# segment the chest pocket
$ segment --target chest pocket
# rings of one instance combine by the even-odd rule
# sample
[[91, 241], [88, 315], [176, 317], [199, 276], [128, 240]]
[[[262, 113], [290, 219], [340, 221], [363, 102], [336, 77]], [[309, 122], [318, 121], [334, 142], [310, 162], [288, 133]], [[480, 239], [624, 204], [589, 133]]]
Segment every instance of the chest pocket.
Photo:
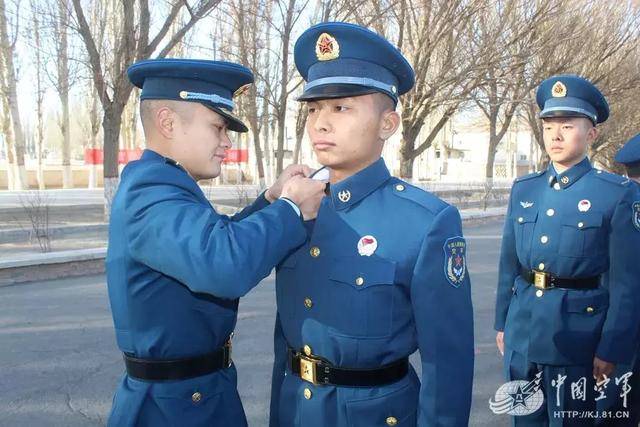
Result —
[[603, 215], [598, 212], [585, 212], [583, 213], [576, 213], [564, 216], [562, 220], [561, 238], [559, 244], [558, 251], [560, 255], [575, 257], [590, 257], [604, 255], [607, 243], [603, 225]]
[[388, 336], [391, 332], [395, 304], [399, 297], [400, 287], [395, 285], [396, 262], [378, 258], [359, 256], [335, 258], [329, 272], [332, 311], [332, 324], [339, 332], [349, 336], [378, 337]]
[[530, 251], [534, 230], [538, 215], [537, 210], [523, 210], [515, 213], [513, 216], [515, 231], [517, 253], [521, 259], [527, 259]]

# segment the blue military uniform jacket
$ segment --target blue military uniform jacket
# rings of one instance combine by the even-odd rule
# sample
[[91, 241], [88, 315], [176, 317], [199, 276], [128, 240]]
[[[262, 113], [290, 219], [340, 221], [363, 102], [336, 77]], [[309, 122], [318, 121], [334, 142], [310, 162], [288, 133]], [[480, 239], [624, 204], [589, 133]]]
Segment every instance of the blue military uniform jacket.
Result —
[[[132, 162], [124, 169], [120, 185], [112, 206], [108, 253], [106, 263], [108, 287], [118, 348], [139, 358], [164, 360], [186, 358], [210, 353], [223, 346], [235, 327], [238, 299], [259, 283], [286, 254], [306, 239], [303, 222], [285, 201], [279, 200], [270, 205], [262, 196], [251, 206], [232, 218], [217, 214], [197, 184], [180, 166], [150, 150], [146, 150], [139, 161]], [[181, 381], [147, 382], [124, 376], [115, 396], [109, 425], [119, 427], [132, 425], [175, 426], [247, 425], [236, 389], [236, 372], [233, 366], [208, 375]]]
[[[626, 178], [592, 168], [588, 158], [561, 174], [557, 174], [552, 164], [547, 170], [520, 178], [513, 185], [504, 229], [500, 262], [495, 324], [496, 330], [505, 332], [505, 347], [526, 356], [530, 362], [553, 365], [580, 365], [591, 364], [595, 355], [604, 360], [615, 363], [629, 363], [636, 347], [635, 338], [639, 319], [638, 302], [640, 298], [640, 264], [637, 257], [640, 244], [640, 226], [634, 210], [639, 203], [636, 191]], [[575, 279], [601, 276], [601, 286], [591, 290], [537, 290], [520, 276], [521, 268], [548, 272], [558, 277]]]
[[[390, 176], [383, 160], [379, 159], [366, 169], [330, 187], [330, 196], [323, 198], [317, 219], [306, 223], [308, 231], [307, 242], [288, 256], [277, 269], [277, 294], [278, 314], [275, 330], [275, 351], [270, 426], [313, 426], [322, 427], [394, 425], [421, 426], [467, 426], [470, 407], [474, 358], [473, 341], [473, 320], [469, 276], [466, 270], [465, 245], [458, 210], [429, 193]], [[335, 366], [353, 368], [376, 368], [408, 356], [419, 348], [422, 362], [422, 384], [413, 370], [400, 381], [381, 387], [342, 387], [311, 384], [292, 374], [287, 366], [287, 347], [300, 349], [307, 345], [315, 355], [325, 358]]]

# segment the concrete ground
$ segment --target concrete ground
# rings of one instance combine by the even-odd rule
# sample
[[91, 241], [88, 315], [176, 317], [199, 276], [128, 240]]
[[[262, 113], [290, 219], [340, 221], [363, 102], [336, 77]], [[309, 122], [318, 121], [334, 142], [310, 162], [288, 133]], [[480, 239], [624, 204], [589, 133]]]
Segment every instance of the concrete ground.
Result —
[[[0, 426], [100, 426], [105, 424], [111, 404], [111, 398], [123, 369], [121, 356], [116, 347], [104, 276], [38, 282], [0, 288], [0, 418]], [[469, 266], [472, 282], [475, 317], [476, 361], [471, 426], [508, 426], [507, 416], [493, 415], [487, 403], [501, 384], [501, 360], [495, 346], [492, 326], [501, 228], [501, 220], [491, 220], [466, 226], [465, 233], [469, 243]], [[274, 281], [271, 276], [241, 301], [234, 345], [234, 360], [238, 367], [240, 392], [251, 427], [265, 426], [267, 422], [271, 368], [272, 331], [275, 311]], [[262, 357], [254, 358], [255, 349], [265, 349]], [[411, 359], [416, 367], [418, 359], [415, 354]]]

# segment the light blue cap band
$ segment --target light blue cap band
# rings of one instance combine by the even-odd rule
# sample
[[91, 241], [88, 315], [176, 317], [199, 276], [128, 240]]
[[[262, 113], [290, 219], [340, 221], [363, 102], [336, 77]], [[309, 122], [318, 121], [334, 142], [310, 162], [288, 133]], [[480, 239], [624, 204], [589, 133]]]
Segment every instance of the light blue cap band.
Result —
[[306, 84], [304, 90], [305, 91], [321, 85], [334, 84], [350, 84], [379, 89], [397, 98], [397, 86], [387, 84], [370, 78], [363, 77], [341, 76], [334, 76], [332, 77], [327, 77], [316, 79]]
[[186, 92], [186, 96], [182, 99], [193, 100], [199, 100], [208, 101], [215, 104], [222, 104], [228, 106], [232, 111], [235, 105], [233, 101], [215, 94], [209, 94], [194, 92]]

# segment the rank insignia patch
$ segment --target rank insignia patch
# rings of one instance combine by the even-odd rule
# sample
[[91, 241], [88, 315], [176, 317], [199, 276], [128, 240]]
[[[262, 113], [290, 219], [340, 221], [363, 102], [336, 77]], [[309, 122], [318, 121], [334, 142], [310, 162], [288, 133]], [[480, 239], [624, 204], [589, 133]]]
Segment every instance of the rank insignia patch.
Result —
[[444, 270], [446, 278], [451, 285], [457, 288], [462, 284], [466, 276], [466, 240], [462, 237], [453, 237], [446, 241], [443, 248], [445, 255]]
[[324, 61], [331, 60], [339, 58], [339, 45], [336, 39], [327, 33], [322, 33], [319, 37], [316, 43], [316, 55], [319, 61]]
[[633, 217], [632, 221], [637, 230], [640, 231], [640, 201], [635, 201], [632, 206], [633, 212]]

